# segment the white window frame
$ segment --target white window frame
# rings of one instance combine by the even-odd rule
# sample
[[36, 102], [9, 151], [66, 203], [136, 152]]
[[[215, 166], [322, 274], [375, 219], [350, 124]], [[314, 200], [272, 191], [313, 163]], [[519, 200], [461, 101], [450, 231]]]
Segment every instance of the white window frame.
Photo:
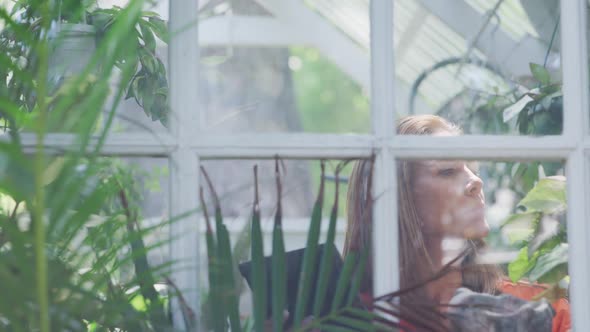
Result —
[[[373, 131], [368, 135], [311, 134], [306, 133], [217, 135], [200, 133], [199, 113], [197, 96], [198, 52], [197, 0], [183, 1], [170, 1], [170, 30], [175, 34], [169, 45], [170, 71], [170, 95], [173, 114], [170, 133], [112, 133], [107, 139], [102, 153], [106, 155], [166, 157], [170, 160], [170, 179], [171, 215], [178, 215], [198, 208], [199, 166], [200, 159], [239, 158], [272, 158], [278, 154], [285, 158], [338, 158], [369, 157], [374, 151], [377, 155], [374, 191], [381, 196], [375, 205], [374, 240], [375, 251], [374, 280], [376, 293], [384, 293], [398, 288], [397, 203], [395, 160], [404, 158], [443, 159], [455, 158], [497, 160], [566, 160], [568, 205], [568, 239], [570, 246], [571, 301], [573, 326], [577, 332], [590, 329], [590, 262], [589, 258], [590, 220], [590, 132], [588, 93], [588, 65], [585, 0], [561, 0], [561, 48], [564, 100], [564, 122], [563, 135], [539, 137], [487, 136], [438, 137], [396, 136], [393, 130], [395, 114], [394, 92], [393, 0], [371, 0], [371, 99]], [[171, 234], [178, 237], [171, 244], [171, 260], [188, 263], [188, 267], [174, 272], [173, 279], [181, 289], [186, 290], [187, 301], [195, 310], [199, 310], [199, 267], [205, 262], [199, 262], [198, 214], [193, 214], [171, 225]], [[48, 148], [65, 149], [75, 144], [73, 136], [66, 134], [48, 134], [45, 143]], [[23, 133], [23, 144], [28, 151], [35, 151], [35, 136]]]

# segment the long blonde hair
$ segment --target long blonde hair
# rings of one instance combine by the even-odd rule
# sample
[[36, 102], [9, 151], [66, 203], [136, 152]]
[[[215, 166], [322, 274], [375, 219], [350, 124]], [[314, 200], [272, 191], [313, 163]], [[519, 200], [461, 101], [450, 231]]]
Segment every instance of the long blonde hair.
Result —
[[[411, 192], [413, 161], [397, 160], [398, 189], [399, 252], [400, 272], [400, 285], [402, 289], [412, 286], [418, 281], [424, 280], [433, 275], [433, 263], [426, 249], [420, 221]], [[359, 160], [354, 167], [349, 182], [347, 200], [347, 214], [348, 222], [344, 248], [344, 254], [360, 248], [366, 248], [371, 252], [371, 230], [372, 214], [371, 179], [373, 160]], [[417, 115], [403, 118], [397, 125], [397, 134], [402, 135], [430, 135], [440, 132], [448, 132], [452, 134], [461, 134], [460, 128], [438, 116], [430, 115]], [[491, 293], [495, 292], [495, 286], [499, 276], [495, 267], [485, 266], [471, 267], [463, 273], [464, 285], [476, 291]], [[372, 292], [372, 261], [365, 271], [362, 286], [362, 292]], [[425, 289], [418, 289], [411, 294], [422, 298], [426, 297]], [[483, 241], [470, 242], [474, 249], [483, 246]], [[463, 262], [473, 263], [476, 250]]]

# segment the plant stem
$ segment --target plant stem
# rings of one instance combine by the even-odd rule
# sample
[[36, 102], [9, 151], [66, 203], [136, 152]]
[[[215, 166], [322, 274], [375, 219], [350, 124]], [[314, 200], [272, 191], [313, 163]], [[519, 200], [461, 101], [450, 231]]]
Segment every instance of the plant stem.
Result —
[[47, 128], [47, 102], [46, 104], [47, 90], [48, 50], [47, 34], [50, 24], [50, 13], [49, 2], [44, 2], [40, 4], [41, 20], [42, 24], [40, 37], [37, 44], [38, 50], [39, 65], [37, 73], [37, 99], [40, 117], [36, 127], [37, 135], [34, 171], [35, 184], [34, 185], [34, 201], [33, 216], [34, 234], [37, 293], [39, 309], [39, 327], [41, 332], [50, 332], [49, 304], [47, 260], [46, 259], [45, 246], [46, 238], [44, 221], [45, 197], [43, 182], [43, 177], [45, 165], [44, 146], [44, 138]]
[[22, 201], [17, 201], [19, 202], [16, 202], [15, 206], [11, 214], [10, 215], [10, 219], [13, 220], [15, 219], [18, 208], [20, 206], [21, 202]]
[[545, 68], [547, 64], [548, 58], [555, 39], [556, 33], [558, 29], [560, 21], [560, 16], [558, 15], [556, 23], [553, 30], [549, 45], [546, 52], [544, 59], [543, 67]]

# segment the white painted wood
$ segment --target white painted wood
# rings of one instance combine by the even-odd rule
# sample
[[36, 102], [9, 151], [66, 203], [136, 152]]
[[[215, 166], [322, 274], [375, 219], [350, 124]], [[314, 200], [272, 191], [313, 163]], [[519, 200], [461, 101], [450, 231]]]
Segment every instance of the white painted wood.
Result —
[[562, 1], [561, 18], [561, 57], [564, 99], [563, 130], [564, 135], [570, 139], [579, 142], [588, 137], [590, 126], [589, 117], [588, 88], [588, 60], [586, 26], [586, 7], [583, 0], [574, 0], [572, 1]]
[[195, 151], [203, 158], [228, 158], [232, 157], [245, 158], [253, 158], [257, 157], [272, 158], [277, 155], [287, 158], [343, 158], [366, 157], [370, 156], [372, 147], [373, 139], [368, 135], [304, 134], [243, 134], [239, 135], [201, 135], [194, 142]]
[[[169, 23], [171, 31], [181, 31], [172, 38], [169, 44], [169, 51], [170, 95], [172, 115], [170, 120], [172, 135], [175, 139], [177, 148], [170, 156], [170, 210], [173, 217], [192, 211], [196, 212], [198, 205], [198, 190], [199, 186], [198, 165], [198, 158], [191, 150], [190, 145], [199, 127], [198, 114], [197, 86], [198, 78], [198, 28], [197, 24], [198, 6], [198, 0], [190, 1], [170, 1], [170, 19]], [[200, 289], [202, 285], [198, 271], [200, 266], [199, 257], [199, 244], [202, 238], [198, 236], [198, 218], [195, 212], [170, 225], [170, 232], [172, 237], [170, 254], [172, 262], [178, 262], [179, 266], [172, 268], [172, 279], [183, 293], [188, 305], [195, 310], [197, 322], [195, 329], [198, 329], [200, 318]], [[181, 312], [176, 301], [173, 301], [173, 318], [175, 326], [182, 328], [184, 324]], [[190, 26], [184, 30], [180, 28]]]
[[[200, 262], [200, 244], [205, 237], [199, 236], [200, 227], [198, 210], [198, 199], [199, 177], [197, 172], [198, 168], [198, 157], [186, 149], [180, 149], [171, 154], [169, 167], [170, 171], [170, 202], [171, 218], [182, 216], [179, 220], [170, 224], [170, 235], [172, 240], [170, 244], [170, 260], [175, 263], [171, 269], [173, 281], [181, 289], [188, 304], [195, 312], [198, 326], [200, 319], [200, 296], [202, 289], [205, 285], [200, 278], [202, 269], [206, 269], [206, 262]], [[173, 312], [174, 326], [184, 328], [184, 321], [178, 306], [175, 302], [175, 308]]]
[[234, 148], [228, 148], [221, 150], [216, 148], [196, 149], [196, 153], [203, 159], [272, 159], [278, 156], [284, 159], [346, 159], [369, 158], [373, 150], [359, 149], [336, 148], [332, 149], [328, 148], [324, 149], [298, 148], [269, 148], [259, 147], [255, 148], [239, 147]]
[[373, 199], [375, 199], [373, 210], [373, 256], [373, 291], [375, 296], [382, 295], [399, 289], [400, 281], [398, 247], [399, 239], [398, 229], [397, 196], [397, 181], [396, 166], [393, 152], [387, 148], [382, 148], [377, 155], [375, 163], [375, 168], [373, 184]]
[[[157, 133], [151, 134], [142, 132], [136, 133], [124, 133], [112, 134], [107, 137], [99, 154], [106, 155], [143, 156], [165, 156], [172, 152], [176, 147], [176, 141], [174, 137], [168, 133]], [[71, 134], [51, 133], [44, 138], [46, 152], [50, 154], [59, 154], [65, 151], [79, 148], [78, 141], [75, 135]], [[32, 153], [36, 147], [36, 136], [32, 133], [21, 133], [21, 142], [25, 150]], [[96, 138], [90, 140], [88, 149], [94, 149], [98, 143]], [[0, 141], [5, 141], [9, 139], [8, 135], [0, 136]]]
[[393, 17], [393, 2], [389, 0], [372, 0], [370, 4], [371, 26], [371, 85], [372, 119], [373, 131], [376, 136], [377, 155], [373, 183], [373, 196], [376, 200], [373, 209], [373, 257], [375, 264], [373, 264], [373, 288], [374, 295], [384, 294], [399, 289], [399, 273], [398, 240], [396, 167], [393, 152], [386, 144], [393, 139], [395, 117], [394, 112], [394, 82], [395, 74], [394, 70]]
[[[524, 159], [528, 160], [553, 159], [565, 159], [580, 143], [570, 136], [545, 136], [541, 137], [519, 136], [497, 136], [475, 135], [454, 137], [402, 136], [380, 138], [370, 135], [314, 134], [301, 133], [295, 134], [278, 133], [225, 135], [196, 134], [183, 141], [194, 153], [198, 153], [202, 158], [249, 158], [253, 157], [272, 158], [277, 154], [291, 158], [342, 158], [367, 157], [380, 146], [386, 145], [393, 150], [398, 158], [456, 158], [479, 159]], [[180, 148], [174, 135], [164, 133], [154, 135], [147, 133], [119, 133], [110, 135], [107, 139], [101, 153], [107, 155], [152, 156], [165, 156]], [[76, 136], [69, 134], [49, 134], [45, 140], [48, 151], [58, 153], [66, 149], [75, 148]], [[22, 144], [30, 151], [34, 151], [36, 143], [34, 134], [22, 134]], [[586, 137], [581, 144], [586, 149], [590, 149], [590, 138]], [[392, 135], [394, 125], [389, 121], [390, 125], [380, 129], [385, 131], [389, 128]]]
[[590, 326], [590, 287], [589, 283], [590, 265], [587, 258], [590, 251], [589, 240], [590, 229], [588, 222], [590, 196], [588, 192], [590, 185], [590, 176], [588, 168], [588, 158], [581, 149], [577, 149], [570, 157], [566, 165], [567, 183], [567, 198], [568, 202], [567, 215], [567, 223], [569, 250], [569, 274], [571, 278], [570, 285], [570, 297], [573, 331], [587, 331]]
[[545, 136], [541, 137], [519, 136], [493, 136], [477, 135], [446, 137], [420, 136], [404, 136], [396, 136], [394, 140], [390, 142], [391, 148], [395, 150], [396, 156], [402, 158], [435, 159], [439, 158], [446, 159], [456, 158], [502, 160], [510, 159], [517, 160], [527, 160], [560, 159], [565, 160], [578, 143], [570, 139], [560, 136]]
[[567, 184], [568, 212], [568, 241], [570, 245], [569, 260], [569, 272], [571, 277], [570, 294], [570, 299], [572, 306], [573, 331], [586, 331], [590, 329], [590, 262], [587, 258], [590, 254], [590, 247], [588, 243], [590, 238], [590, 209], [589, 205], [590, 199], [589, 191], [590, 185], [590, 165], [587, 154], [582, 147], [585, 137], [587, 142], [589, 125], [588, 118], [589, 107], [588, 96], [588, 64], [586, 24], [587, 10], [587, 4], [585, 0], [573, 0], [569, 1], [561, 1], [561, 41], [564, 105], [564, 135], [570, 139], [579, 143], [578, 147], [573, 151], [567, 163], [566, 174], [568, 178]]

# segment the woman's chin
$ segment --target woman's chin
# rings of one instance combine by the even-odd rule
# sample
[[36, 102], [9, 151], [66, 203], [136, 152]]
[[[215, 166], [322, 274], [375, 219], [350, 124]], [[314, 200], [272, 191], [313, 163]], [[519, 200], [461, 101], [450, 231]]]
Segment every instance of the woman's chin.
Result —
[[482, 221], [478, 221], [480, 222], [470, 224], [469, 226], [465, 228], [463, 234], [465, 239], [479, 239], [484, 238], [489, 234], [490, 228], [486, 220], [485, 219]]

